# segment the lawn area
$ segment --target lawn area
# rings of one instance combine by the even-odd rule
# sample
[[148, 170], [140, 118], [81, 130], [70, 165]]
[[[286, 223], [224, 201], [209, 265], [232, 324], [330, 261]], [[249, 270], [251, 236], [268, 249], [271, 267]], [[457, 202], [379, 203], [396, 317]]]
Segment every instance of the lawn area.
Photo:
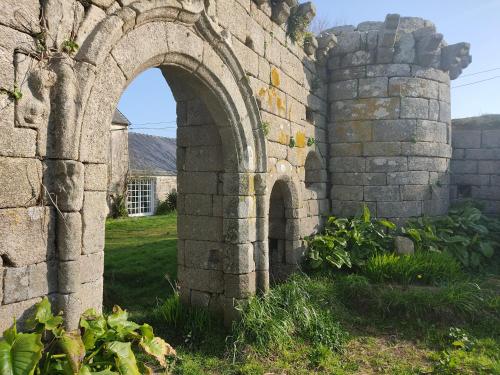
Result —
[[[328, 374], [444, 374], [500, 374], [500, 276], [491, 273], [474, 276], [461, 272], [458, 265], [448, 267], [449, 258], [438, 255], [396, 259], [391, 256], [371, 259], [363, 272], [327, 271], [300, 273], [287, 282], [275, 287], [264, 297], [254, 297], [244, 310], [243, 319], [231, 329], [224, 328], [219, 319], [199, 311], [182, 310], [175, 302], [171, 286], [164, 276], [168, 274], [174, 281], [176, 273], [176, 216], [171, 215], [108, 220], [106, 228], [105, 271], [105, 306], [108, 311], [115, 303], [130, 311], [132, 320], [151, 322], [157, 333], [176, 348], [178, 356], [171, 370], [173, 374], [201, 375]], [[422, 278], [421, 267], [428, 271]]]
[[148, 318], [154, 308], [158, 305], [158, 301], [167, 298], [173, 291], [165, 275], [169, 275], [172, 280], [176, 280], [177, 266], [176, 252], [177, 238], [176, 215], [171, 213], [170, 215], [134, 218], [109, 219], [106, 224], [104, 291], [104, 305], [106, 311], [110, 311], [113, 305], [118, 305], [130, 312], [132, 319], [141, 321]]

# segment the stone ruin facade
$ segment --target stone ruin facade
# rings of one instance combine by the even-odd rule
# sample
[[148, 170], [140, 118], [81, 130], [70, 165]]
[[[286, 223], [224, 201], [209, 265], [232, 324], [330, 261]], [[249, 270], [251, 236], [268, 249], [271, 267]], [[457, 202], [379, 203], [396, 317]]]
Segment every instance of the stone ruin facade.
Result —
[[297, 0], [0, 0], [0, 164], [0, 330], [11, 324], [14, 316], [21, 319], [42, 296], [48, 295], [64, 314], [69, 326], [76, 326], [80, 312], [90, 307], [102, 308], [104, 237], [109, 126], [120, 95], [135, 76], [150, 67], [160, 67], [177, 100], [178, 132], [178, 275], [182, 298], [187, 303], [222, 312], [228, 321], [235, 316], [235, 303], [269, 287], [270, 281], [281, 279], [296, 268], [304, 251], [303, 238], [320, 230], [327, 215], [354, 215], [364, 203], [377, 215], [400, 221], [424, 214], [445, 214], [450, 200], [449, 166], [451, 154], [450, 83], [471, 61], [468, 44], [447, 45], [431, 21], [388, 15], [385, 21], [333, 28], [316, 37], [303, 31], [316, 13], [312, 3], [298, 5]]

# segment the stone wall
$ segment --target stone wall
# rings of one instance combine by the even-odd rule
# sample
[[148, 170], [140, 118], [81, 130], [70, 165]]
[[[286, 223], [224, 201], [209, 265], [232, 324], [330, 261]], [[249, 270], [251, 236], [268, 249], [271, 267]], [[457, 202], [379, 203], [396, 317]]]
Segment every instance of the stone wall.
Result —
[[167, 176], [155, 176], [155, 191], [156, 207], [159, 201], [164, 201], [171, 192], [177, 191], [177, 175], [169, 175]]
[[491, 214], [500, 215], [500, 115], [485, 115], [478, 117], [466, 118], [453, 120], [452, 132], [453, 155], [451, 165], [451, 201], [458, 201], [471, 198], [484, 203], [485, 211]]
[[[408, 218], [423, 215], [437, 215], [446, 213], [449, 201], [449, 162], [451, 155], [450, 124], [450, 70], [456, 77], [470, 61], [467, 44], [456, 54], [456, 46], [447, 46], [433, 24], [419, 18], [403, 18], [398, 15], [388, 15], [385, 22], [366, 22], [356, 26], [342, 26], [326, 31], [337, 36], [338, 43], [330, 55], [328, 66], [330, 73], [329, 93], [328, 97], [331, 113], [329, 127], [332, 212], [338, 215], [349, 216], [356, 214], [362, 204], [366, 204], [376, 216], [402, 221]], [[448, 54], [456, 56], [459, 67], [450, 66]]]
[[[315, 38], [289, 26], [308, 23], [316, 15], [312, 3], [298, 4], [297, 0], [159, 0], [21, 1], [0, 0], [0, 129], [0, 330], [8, 325], [12, 316], [22, 317], [40, 297], [48, 294], [65, 314], [68, 326], [76, 326], [80, 312], [89, 307], [102, 308], [104, 231], [108, 175], [110, 123], [122, 92], [137, 75], [151, 67], [160, 67], [178, 103], [179, 137], [179, 272], [183, 301], [224, 311], [227, 321], [234, 317], [236, 302], [269, 287], [269, 218], [271, 191], [279, 185], [284, 210], [280, 210], [287, 236], [283, 261], [290, 270], [297, 266], [303, 252], [303, 237], [319, 230], [328, 213], [353, 215], [361, 203], [367, 203], [377, 215], [400, 219], [425, 213], [443, 213], [447, 207], [449, 146], [449, 78], [456, 78], [470, 61], [467, 44], [446, 45], [430, 22], [390, 15], [384, 23], [365, 23], [356, 27], [336, 28]], [[70, 40], [81, 46], [76, 52], [66, 49]]]

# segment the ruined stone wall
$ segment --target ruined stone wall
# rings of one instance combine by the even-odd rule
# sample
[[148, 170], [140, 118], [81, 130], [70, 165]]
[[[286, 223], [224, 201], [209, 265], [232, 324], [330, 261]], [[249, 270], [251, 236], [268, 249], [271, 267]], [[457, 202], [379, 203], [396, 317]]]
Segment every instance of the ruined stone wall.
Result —
[[450, 72], [455, 79], [463, 68], [469, 64], [468, 45], [447, 46], [433, 24], [420, 18], [402, 18], [398, 15], [388, 15], [385, 22], [366, 22], [356, 26], [338, 27], [328, 31], [336, 36], [338, 41], [329, 58], [330, 81], [328, 98], [331, 112], [329, 127], [330, 147], [331, 196], [333, 213], [343, 216], [355, 215], [362, 204], [366, 204], [376, 216], [400, 220], [422, 215], [437, 215], [446, 213], [449, 201], [449, 161], [451, 156], [450, 113]]
[[[312, 4], [289, 0], [120, 0], [18, 0], [0, 0], [0, 241], [0, 331], [6, 327], [12, 316], [23, 317], [43, 295], [50, 295], [58, 310], [63, 310], [69, 326], [76, 326], [80, 312], [89, 307], [102, 308], [104, 231], [106, 212], [110, 123], [118, 101], [127, 84], [147, 68], [160, 67], [178, 102], [179, 125], [179, 271], [183, 301], [224, 311], [227, 320], [233, 318], [235, 302], [269, 286], [269, 203], [274, 186], [280, 186], [286, 243], [281, 269], [294, 269], [302, 258], [304, 237], [319, 230], [329, 213], [352, 215], [364, 201], [380, 216], [400, 218], [444, 211], [448, 202], [449, 120], [449, 73], [454, 79], [470, 61], [467, 44], [447, 46], [429, 22], [390, 16], [385, 23], [367, 23], [355, 28], [335, 29], [316, 38], [297, 26], [309, 23], [316, 13]], [[188, 120], [201, 112], [203, 122]]]
[[485, 212], [496, 215], [500, 215], [500, 115], [485, 115], [483, 116], [453, 120], [452, 131], [453, 156], [451, 163], [451, 201], [458, 201], [471, 198], [484, 203]]

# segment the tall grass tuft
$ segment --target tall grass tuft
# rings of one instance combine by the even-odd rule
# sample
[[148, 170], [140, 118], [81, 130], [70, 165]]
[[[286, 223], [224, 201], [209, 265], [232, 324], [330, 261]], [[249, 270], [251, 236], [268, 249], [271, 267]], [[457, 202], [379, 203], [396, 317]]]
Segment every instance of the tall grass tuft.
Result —
[[425, 285], [438, 285], [444, 282], [453, 282], [459, 280], [463, 280], [465, 276], [458, 261], [454, 257], [447, 253], [429, 252], [417, 252], [416, 254], [399, 256], [395, 254], [382, 254], [376, 255], [368, 260], [361, 272], [371, 281], [377, 283], [398, 283], [404, 285], [416, 284]]
[[184, 336], [189, 336], [190, 339], [201, 339], [212, 327], [214, 319], [207, 309], [197, 308], [185, 305], [181, 302], [179, 293], [176, 292], [165, 300], [160, 306], [155, 309], [155, 315], [156, 319], [167, 327]]
[[265, 295], [252, 297], [245, 305], [240, 306], [241, 314], [241, 319], [233, 324], [233, 331], [236, 347], [251, 344], [258, 352], [270, 352], [276, 349], [284, 349], [290, 346], [295, 340], [299, 339], [324, 345], [335, 351], [340, 351], [347, 338], [347, 334], [334, 319], [330, 313], [315, 306], [307, 288], [309, 279], [304, 276], [294, 276], [289, 281], [274, 288]]

